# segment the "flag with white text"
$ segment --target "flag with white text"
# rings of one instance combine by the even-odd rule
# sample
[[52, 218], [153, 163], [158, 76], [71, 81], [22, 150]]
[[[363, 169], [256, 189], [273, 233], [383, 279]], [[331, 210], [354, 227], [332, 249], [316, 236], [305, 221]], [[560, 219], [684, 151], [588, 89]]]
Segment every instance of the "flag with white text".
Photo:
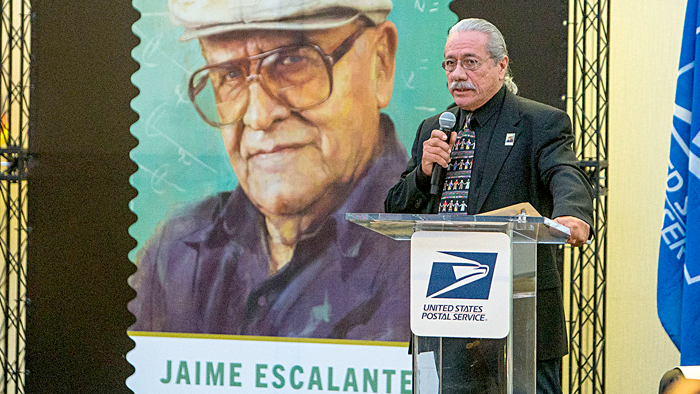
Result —
[[696, 40], [700, 29], [699, 0], [688, 0], [684, 26], [676, 92], [663, 224], [660, 247], [658, 272], [657, 301], [658, 314], [663, 327], [681, 353], [681, 365], [700, 365], [700, 132], [700, 70], [695, 65], [695, 59], [700, 59], [700, 41]]

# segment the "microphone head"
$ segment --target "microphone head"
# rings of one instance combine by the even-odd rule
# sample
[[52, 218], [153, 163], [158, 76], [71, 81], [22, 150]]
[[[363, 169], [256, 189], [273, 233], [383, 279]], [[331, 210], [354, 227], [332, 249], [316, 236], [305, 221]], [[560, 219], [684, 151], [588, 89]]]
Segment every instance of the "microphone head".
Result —
[[456, 122], [456, 118], [454, 114], [446, 111], [441, 114], [439, 118], [439, 125], [441, 129], [446, 130], [452, 130]]

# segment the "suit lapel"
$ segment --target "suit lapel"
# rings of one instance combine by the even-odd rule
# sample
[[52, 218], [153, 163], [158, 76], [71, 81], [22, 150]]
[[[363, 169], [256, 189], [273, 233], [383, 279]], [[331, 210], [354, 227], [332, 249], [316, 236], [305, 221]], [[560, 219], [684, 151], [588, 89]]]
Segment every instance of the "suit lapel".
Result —
[[[478, 159], [484, 161], [483, 170], [481, 179], [477, 180], [477, 203], [475, 212], [481, 212], [482, 207], [493, 186], [494, 182], [513, 147], [515, 145], [520, 134], [516, 124], [520, 121], [518, 106], [514, 95], [507, 90], [503, 105], [495, 127], [485, 157]], [[507, 134], [515, 134], [513, 145], [505, 145]]]

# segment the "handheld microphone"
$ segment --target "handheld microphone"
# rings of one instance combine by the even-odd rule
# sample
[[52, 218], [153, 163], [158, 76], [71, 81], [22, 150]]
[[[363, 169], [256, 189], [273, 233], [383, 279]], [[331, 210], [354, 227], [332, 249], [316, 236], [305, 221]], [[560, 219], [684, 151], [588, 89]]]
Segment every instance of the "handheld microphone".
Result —
[[[449, 142], [450, 134], [456, 122], [456, 118], [454, 114], [446, 111], [441, 114], [439, 118], [439, 122], [440, 130], [444, 132], [448, 137], [448, 144]], [[439, 191], [439, 182], [446, 169], [434, 162], [431, 179], [430, 194], [433, 195], [437, 195]]]

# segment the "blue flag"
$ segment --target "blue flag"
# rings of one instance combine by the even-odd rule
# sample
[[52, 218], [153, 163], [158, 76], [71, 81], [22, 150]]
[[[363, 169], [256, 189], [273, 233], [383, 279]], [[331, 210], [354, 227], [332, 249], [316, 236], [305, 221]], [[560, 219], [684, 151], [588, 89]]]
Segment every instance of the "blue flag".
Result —
[[685, 18], [676, 91], [668, 175], [667, 179], [663, 229], [661, 235], [658, 272], [657, 301], [658, 314], [663, 327], [681, 353], [681, 365], [700, 365], [700, 132], [700, 68], [695, 67], [695, 60], [700, 58], [700, 41], [696, 40], [700, 29], [699, 0], [689, 0]]

